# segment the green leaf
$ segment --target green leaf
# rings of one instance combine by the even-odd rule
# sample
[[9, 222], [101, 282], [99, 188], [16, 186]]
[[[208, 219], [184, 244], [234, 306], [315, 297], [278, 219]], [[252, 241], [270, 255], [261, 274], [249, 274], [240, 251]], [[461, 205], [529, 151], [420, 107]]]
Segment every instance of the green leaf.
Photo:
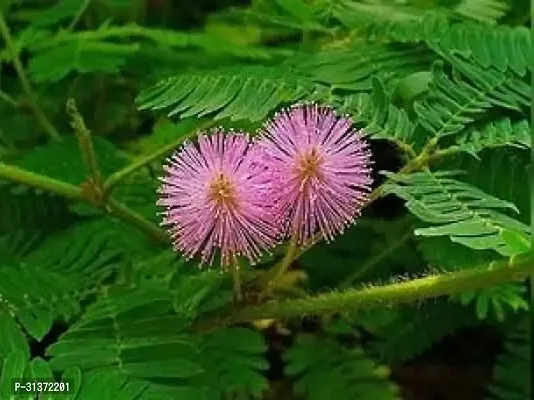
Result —
[[497, 148], [506, 146], [525, 149], [530, 148], [531, 144], [530, 137], [531, 129], [527, 120], [522, 120], [513, 124], [508, 117], [487, 124], [480, 129], [465, 133], [458, 136], [456, 142], [459, 150], [464, 151], [476, 157], [478, 153], [487, 148]]
[[184, 73], [177, 76], [163, 80], [153, 87], [143, 91], [136, 99], [140, 109], [149, 109], [153, 110], [166, 109], [169, 116], [178, 115], [182, 117], [201, 116], [213, 114], [214, 121], [230, 117], [232, 121], [243, 119], [258, 121], [264, 119], [269, 112], [283, 103], [296, 101], [319, 90], [319, 86], [282, 67], [269, 67], [252, 66], [248, 67], [220, 69]]
[[510, 255], [508, 248], [500, 236], [501, 228], [516, 229], [522, 231], [529, 231], [527, 226], [503, 213], [508, 210], [518, 212], [517, 208], [513, 203], [499, 199], [480, 190], [473, 186], [451, 178], [458, 173], [447, 171], [433, 172], [426, 171], [409, 175], [391, 174], [386, 175], [393, 181], [385, 185], [384, 193], [395, 194], [404, 200], [408, 210], [423, 221], [434, 226], [415, 229], [415, 235], [435, 237], [440, 236], [448, 236], [451, 240], [476, 250], [484, 250], [491, 249], [506, 257]]
[[414, 103], [414, 109], [418, 117], [418, 121], [431, 137], [443, 137], [460, 133], [470, 124], [487, 112], [492, 106], [520, 112], [528, 107], [528, 87], [525, 83], [512, 76], [493, 70], [484, 70], [470, 63], [455, 59], [454, 65], [457, 72], [461, 72], [463, 76], [456, 74], [453, 78], [449, 78], [445, 72], [442, 61], [435, 63], [432, 69], [433, 79], [430, 85], [428, 95], [423, 101]]
[[200, 340], [199, 347], [203, 366], [205, 373], [200, 378], [206, 392], [206, 399], [214, 400], [224, 398], [249, 398], [250, 395], [259, 400], [269, 385], [263, 373], [268, 369], [268, 364], [265, 358], [267, 347], [261, 333], [253, 330], [242, 328], [228, 328], [206, 335]]
[[407, 305], [400, 306], [392, 309], [386, 309], [369, 311], [350, 318], [356, 323], [372, 334], [374, 338], [370, 345], [371, 352], [384, 362], [397, 364], [411, 360], [421, 355], [447, 336], [466, 326], [476, 325], [478, 321], [474, 313], [470, 308], [464, 307], [457, 302], [445, 300], [425, 302], [419, 306]]
[[304, 395], [307, 399], [316, 400], [328, 398], [334, 393], [336, 397], [346, 399], [352, 398], [365, 399], [399, 399], [398, 388], [392, 383], [387, 380], [388, 372], [386, 368], [377, 365], [359, 348], [347, 349], [332, 339], [326, 338], [316, 338], [311, 336], [301, 335], [285, 355], [284, 359], [287, 363], [286, 370], [287, 375], [296, 379], [294, 388], [295, 392]]
[[533, 53], [531, 43], [532, 39], [528, 28], [521, 26], [510, 27], [506, 26], [497, 26], [489, 28], [478, 24], [454, 24], [440, 32], [436, 32], [427, 37], [433, 49], [450, 57], [460, 56], [464, 59], [470, 59], [484, 69], [494, 68], [502, 72], [509, 70], [522, 77], [532, 68], [531, 61]]
[[423, 48], [407, 49], [388, 46], [368, 45], [358, 44], [360, 45], [334, 50], [324, 50], [320, 52], [309, 52], [295, 55], [286, 62], [303, 75], [308, 75], [318, 82], [330, 85], [334, 90], [356, 92], [372, 90], [373, 85], [373, 79], [379, 78], [382, 83], [388, 84], [406, 75], [429, 68], [434, 57], [431, 52]]
[[508, 330], [508, 334], [502, 351], [498, 357], [493, 372], [493, 379], [487, 390], [488, 394], [485, 400], [526, 400], [532, 398], [531, 387], [531, 378], [532, 380], [531, 367], [532, 363], [531, 356], [532, 353], [531, 348], [532, 345], [529, 318], [525, 315]]
[[139, 44], [118, 44], [103, 42], [97, 42], [78, 40], [58, 45], [46, 51], [42, 51], [37, 54], [30, 60], [29, 71], [34, 81], [39, 83], [46, 82], [54, 83], [62, 79], [70, 73], [75, 72], [80, 74], [97, 72], [113, 74], [118, 73], [126, 61], [127, 57], [139, 50]]
[[[82, 378], [82, 373], [80, 369], [76, 367], [65, 370], [61, 376], [61, 380], [65, 382], [70, 381], [72, 385], [71, 393], [65, 395], [65, 400], [74, 400], [80, 397], [77, 397], [81, 384]], [[81, 396], [80, 400], [84, 398]]]
[[[30, 352], [28, 343], [26, 337], [9, 312], [0, 308], [0, 359], [6, 358], [11, 351], [18, 351], [24, 354], [26, 358], [29, 358]], [[0, 305], [2, 301], [0, 297]]]
[[90, 372], [84, 375], [82, 381], [76, 400], [94, 400], [98, 399], [105, 400], [130, 400], [145, 399], [144, 395], [147, 395], [147, 384], [139, 381], [129, 379], [121, 371], [103, 370], [99, 370]]
[[10, 400], [15, 399], [12, 383], [13, 379], [19, 379], [23, 377], [27, 361], [27, 355], [24, 351], [18, 350], [12, 350], [2, 361], [2, 368], [0, 378], [0, 398], [3, 399]]
[[[488, 149], [478, 154], [477, 158], [462, 154], [445, 159], [441, 167], [445, 169], [466, 171], [457, 178], [466, 183], [473, 185], [487, 193], [513, 203], [520, 212], [515, 218], [525, 224], [530, 224], [530, 196], [524, 185], [529, 179], [528, 165], [530, 161], [530, 156], [527, 151], [507, 147], [497, 149]], [[519, 228], [515, 230], [523, 230]]]
[[529, 252], [531, 247], [531, 242], [529, 236], [522, 232], [506, 229], [502, 229], [500, 233], [501, 237], [509, 249], [510, 254], [515, 255], [523, 254]]
[[170, 383], [169, 390], [177, 390], [188, 384], [176, 378], [189, 378], [201, 374], [203, 370], [198, 361], [198, 352], [191, 338], [181, 332], [185, 325], [185, 319], [173, 313], [170, 293], [164, 290], [117, 287], [113, 289], [104, 289], [96, 301], [87, 310], [79, 322], [71, 326], [69, 330], [61, 336], [60, 340], [47, 349], [47, 354], [53, 357], [49, 363], [54, 370], [62, 370], [72, 367], [79, 367], [84, 371], [95, 369], [119, 372], [126, 377], [136, 377], [156, 391], [159, 382], [165, 378], [174, 378], [174, 384]]
[[47, 27], [52, 26], [68, 18], [72, 18], [81, 7], [86, 0], [60, 0], [55, 4], [51, 7], [43, 11], [38, 13], [36, 17], [32, 21], [32, 25], [39, 27]]
[[406, 111], [397, 107], [392, 104], [391, 98], [386, 92], [383, 84], [378, 78], [372, 78], [372, 91], [370, 94], [366, 93], [344, 97], [340, 108], [349, 113], [357, 125], [361, 125], [364, 129], [364, 132], [372, 138], [389, 140], [393, 142], [403, 149], [409, 148], [415, 144], [414, 131], [415, 133], [415, 125], [410, 119]]
[[276, 0], [277, 5], [293, 17], [304, 22], [312, 21], [315, 17], [310, 5], [301, 0]]
[[118, 252], [110, 248], [103, 231], [96, 235], [91, 225], [83, 226], [52, 236], [39, 247], [25, 258], [24, 263], [12, 265], [0, 265], [0, 295], [9, 307], [14, 310], [13, 315], [31, 336], [40, 340], [48, 333], [54, 321], [69, 319], [80, 311], [80, 301], [89, 295], [98, 283], [110, 276], [114, 271], [120, 258]]
[[528, 310], [529, 306], [526, 300], [526, 287], [513, 283], [507, 283], [480, 290], [466, 292], [459, 295], [460, 302], [464, 305], [475, 303], [476, 316], [481, 320], [487, 319], [493, 311], [498, 321], [504, 321], [510, 311], [515, 312]]
[[[45, 379], [54, 379], [52, 371], [46, 361], [39, 357], [36, 357], [31, 360], [26, 367], [24, 374], [25, 378], [42, 380]], [[53, 400], [56, 394], [44, 393], [39, 396], [39, 400]]]
[[499, 0], [461, 0], [453, 8], [455, 14], [462, 17], [486, 23], [494, 23], [506, 14], [509, 8], [509, 4], [507, 1]]
[[0, 234], [9, 234], [12, 239], [3, 239], [11, 243], [7, 249], [5, 259], [1, 260], [7, 262], [9, 257], [17, 252], [23, 253], [31, 248], [32, 242], [36, 240], [38, 235], [45, 232], [53, 232], [66, 226], [72, 219], [72, 215], [69, 210], [67, 201], [63, 198], [17, 184], [0, 182]]

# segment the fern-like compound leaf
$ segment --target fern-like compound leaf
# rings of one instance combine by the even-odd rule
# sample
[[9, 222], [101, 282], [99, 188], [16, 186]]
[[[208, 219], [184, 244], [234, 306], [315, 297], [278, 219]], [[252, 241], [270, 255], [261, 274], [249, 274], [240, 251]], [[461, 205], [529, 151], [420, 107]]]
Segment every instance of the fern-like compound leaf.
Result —
[[528, 106], [529, 102], [528, 92], [526, 83], [506, 74], [501, 73], [495, 70], [483, 70], [470, 63], [456, 59], [454, 64], [457, 70], [463, 74], [464, 78], [457, 76], [450, 79], [444, 71], [442, 63], [436, 63], [433, 68], [433, 79], [429, 87], [429, 93], [426, 99], [414, 104], [414, 109], [418, 116], [418, 121], [428, 132], [430, 136], [441, 137], [460, 133], [467, 126], [493, 107], [501, 107], [519, 112]]
[[29, 66], [29, 71], [32, 77], [35, 82], [57, 82], [72, 72], [80, 74], [89, 73], [103, 73], [114, 74], [118, 73], [127, 60], [129, 56], [139, 51], [139, 44], [122, 44], [103, 42], [75, 40], [60, 44], [46, 51], [42, 51], [36, 54], [31, 60]]
[[[23, 236], [27, 235], [32, 236], [39, 232], [52, 232], [63, 227], [70, 218], [70, 214], [67, 202], [63, 198], [17, 184], [13, 184], [4, 182], [0, 182], [0, 234], [15, 234], [16, 231], [20, 232]], [[28, 237], [28, 243], [32, 241]]]
[[288, 60], [288, 64], [292, 65], [295, 70], [299, 71], [304, 75], [310, 75], [315, 81], [330, 85], [334, 90], [355, 91], [353, 92], [367, 91], [372, 88], [372, 80], [377, 75], [381, 76], [384, 83], [398, 77], [429, 68], [435, 56], [432, 52], [425, 48], [418, 47], [413, 49], [398, 49], [391, 46], [360, 45], [356, 47], [343, 48], [339, 50], [327, 50], [317, 53], [297, 55]]
[[[187, 337], [178, 333], [184, 328], [184, 319], [171, 312], [172, 306], [169, 292], [162, 290], [118, 288], [112, 289], [103, 289], [97, 301], [89, 307], [79, 322], [71, 326], [58, 342], [48, 348], [47, 353], [52, 356], [51, 367], [55, 370], [64, 370], [70, 367], [78, 366], [84, 371], [91, 369], [99, 369], [118, 370], [130, 377], [143, 381], [152, 380], [153, 390], [157, 392], [161, 381], [167, 378], [186, 379], [199, 374], [203, 371], [197, 360], [198, 351]], [[180, 391], [185, 384], [176, 383], [175, 387], [163, 384], [162, 390], [166, 392]]]
[[434, 226], [417, 229], [414, 234], [424, 236], [448, 236], [453, 241], [477, 250], [492, 249], [503, 255], [509, 255], [509, 250], [500, 235], [500, 229], [505, 228], [529, 231], [527, 226], [503, 213], [508, 210], [517, 212], [517, 208], [513, 203], [499, 199], [480, 190], [473, 186], [452, 178], [456, 173], [449, 171], [443, 171], [433, 172], [427, 171], [408, 175], [387, 174], [392, 181], [384, 186], [385, 193], [395, 194], [406, 201], [405, 205], [412, 213], [423, 221]]
[[374, 21], [366, 27], [366, 33], [369, 37], [383, 41], [407, 43], [425, 43], [439, 54], [446, 54], [454, 56], [460, 56], [465, 60], [472, 60], [475, 64], [484, 69], [492, 67], [501, 72], [511, 71], [520, 77], [524, 77], [527, 71], [532, 69], [531, 61], [533, 54], [531, 43], [532, 39], [528, 28], [520, 26], [513, 27], [505, 26], [492, 26], [470, 23], [450, 23], [442, 13], [429, 13], [413, 21], [396, 21], [392, 20], [379, 24]]
[[506, 14], [509, 8], [508, 2], [503, 0], [460, 0], [453, 8], [456, 15], [473, 20], [489, 24], [494, 23]]
[[22, 263], [0, 266], [0, 295], [5, 306], [30, 335], [39, 340], [49, 331], [55, 320], [68, 320], [80, 311], [80, 301], [90, 294], [96, 284], [105, 280], [117, 268], [121, 255], [111, 248], [103, 235], [97, 236], [93, 230], [83, 226], [51, 237], [36, 250], [28, 255]]
[[205, 371], [198, 383], [205, 387], [205, 400], [217, 400], [223, 398], [250, 398], [250, 396], [260, 399], [263, 392], [268, 388], [268, 383], [264, 375], [268, 365], [265, 355], [267, 348], [261, 333], [253, 330], [242, 328], [231, 328], [220, 330], [203, 336], [200, 340], [198, 345], [202, 360], [201, 364]]
[[387, 380], [388, 372], [386, 368], [378, 366], [359, 348], [351, 349], [344, 348], [334, 340], [327, 338], [317, 338], [301, 336], [285, 355], [287, 374], [297, 379], [294, 389], [297, 393], [304, 394], [308, 400], [320, 400], [328, 398], [335, 394], [336, 398], [345, 399], [399, 399], [398, 391], [395, 385]]
[[510, 330], [502, 352], [499, 356], [493, 372], [493, 380], [487, 389], [488, 393], [486, 400], [527, 400], [532, 398], [531, 385], [532, 376], [531, 371], [532, 362], [531, 357], [532, 353], [531, 349], [532, 343], [531, 338], [529, 318], [525, 316]]
[[471, 59], [481, 67], [485, 69], [492, 67], [501, 72], [509, 70], [521, 77], [525, 75], [526, 71], [532, 70], [532, 65], [529, 61], [532, 56], [531, 36], [529, 30], [524, 27], [512, 27], [501, 26], [489, 28], [483, 25], [465, 24], [454, 24], [440, 37], [436, 37], [430, 40], [430, 47], [437, 51], [452, 55], [458, 55], [465, 59]]
[[11, 314], [6, 302], [0, 296], [0, 360], [8, 356], [9, 352], [16, 351], [22, 353], [25, 357], [29, 357], [30, 353], [29, 345], [26, 336]]
[[372, 81], [372, 89], [371, 93], [361, 93], [356, 95], [346, 96], [342, 98], [340, 108], [348, 113], [352, 117], [356, 124], [362, 126], [366, 134], [373, 138], [390, 140], [395, 143], [401, 148], [408, 148], [415, 143], [414, 135], [415, 125], [410, 119], [406, 111], [397, 107], [391, 103], [391, 97], [386, 92], [383, 83], [375, 77]]
[[458, 136], [456, 142], [459, 150], [464, 151], [476, 157], [478, 153], [487, 148], [497, 148], [506, 146], [520, 148], [530, 148], [531, 144], [530, 137], [530, 127], [527, 120], [522, 120], [518, 122], [512, 123], [509, 118], [504, 118], [490, 123], [475, 131], [464, 133]]
[[144, 284], [145, 288], [138, 286], [123, 288], [103, 289], [97, 301], [89, 307], [79, 322], [75, 324], [54, 344], [46, 351], [52, 358], [50, 364], [53, 369], [59, 371], [78, 366], [84, 370], [120, 372], [122, 377], [147, 386], [147, 393], [158, 398], [217, 399], [235, 394], [260, 396], [268, 385], [262, 373], [267, 367], [264, 356], [266, 346], [260, 333], [242, 328], [223, 329], [210, 334], [194, 337], [183, 332], [191, 316], [178, 314], [173, 311], [173, 293], [166, 288]]
[[373, 334], [374, 339], [370, 346], [372, 351], [384, 362], [396, 364], [407, 361], [419, 356], [448, 335], [452, 334], [460, 328], [477, 324], [478, 322], [472, 310], [462, 306], [457, 302], [445, 300], [424, 302], [421, 306], [406, 305], [391, 309], [378, 310], [364, 313], [360, 316], [352, 318], [358, 323], [362, 325], [365, 330]]
[[[21, 351], [14, 350], [4, 357], [0, 357], [0, 398], [8, 400], [22, 398], [30, 400], [37, 399], [49, 400], [57, 396], [61, 392], [51, 393], [43, 393], [34, 395], [27, 393], [23, 397], [21, 390], [14, 396], [13, 385], [13, 380], [53, 379], [68, 386], [68, 392], [64, 386], [60, 395], [62, 399], [69, 400], [159, 400], [171, 400], [171, 397], [165, 396], [154, 397], [149, 391], [146, 383], [130, 379], [122, 371], [101, 370], [93, 371], [83, 374], [79, 368], [75, 367], [67, 369], [60, 375], [54, 375], [50, 365], [43, 359], [39, 357], [31, 359]], [[186, 397], [191, 400], [196, 397]]]
[[169, 116], [176, 115], [183, 117], [213, 114], [215, 120], [226, 118], [237, 120], [247, 119], [253, 121], [258, 121], [264, 119], [270, 111], [281, 104], [298, 100], [317, 91], [320, 86], [289, 71], [279, 67], [275, 68], [255, 66], [248, 67], [190, 72], [163, 80], [155, 86], [142, 92], [137, 99], [140, 109], [166, 109]]

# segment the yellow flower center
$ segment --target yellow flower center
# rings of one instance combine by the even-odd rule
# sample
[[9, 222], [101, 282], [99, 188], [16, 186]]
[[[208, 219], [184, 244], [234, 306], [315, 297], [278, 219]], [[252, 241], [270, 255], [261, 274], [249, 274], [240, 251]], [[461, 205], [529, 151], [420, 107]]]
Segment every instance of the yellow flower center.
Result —
[[234, 191], [233, 185], [227, 177], [226, 178], [221, 172], [211, 183], [209, 189], [209, 193], [211, 198], [218, 204], [224, 204], [230, 206], [235, 204]]
[[320, 167], [323, 161], [321, 156], [316, 148], [312, 148], [302, 155], [300, 157], [297, 163], [297, 167], [296, 168], [299, 179], [301, 180], [303, 185], [309, 180], [313, 178], [320, 178]]

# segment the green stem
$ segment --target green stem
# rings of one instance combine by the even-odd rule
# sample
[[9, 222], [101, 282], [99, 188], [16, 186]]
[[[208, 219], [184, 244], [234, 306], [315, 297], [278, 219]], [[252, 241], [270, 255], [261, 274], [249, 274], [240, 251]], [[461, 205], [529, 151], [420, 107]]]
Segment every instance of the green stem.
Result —
[[[532, 124], [534, 121], [534, 74], [531, 70], [530, 77], [531, 75], [531, 88], [530, 111], [531, 134], [530, 175], [530, 209], [531, 240], [530, 255], [534, 258], [534, 127]], [[530, 326], [531, 338], [534, 331], [534, 267], [531, 271], [528, 281], [529, 294]], [[534, 32], [534, 8], [531, 0], [530, 15], [530, 32]], [[530, 354], [531, 360], [534, 360], [534, 346], [531, 345], [531, 349]], [[531, 379], [530, 386], [531, 392], [534, 393], [534, 380]], [[531, 55], [534, 48], [534, 42], [531, 42]]]
[[156, 225], [145, 219], [140, 215], [123, 204], [112, 198], [109, 199], [107, 204], [103, 205], [95, 204], [92, 198], [88, 197], [82, 188], [71, 184], [28, 171], [22, 169], [15, 166], [10, 166], [0, 162], [0, 178], [19, 183], [59, 195], [73, 200], [85, 202], [99, 208], [105, 208], [106, 211], [122, 220], [135, 226], [140, 230], [159, 243], [164, 244], [169, 244], [169, 238], [167, 233]]
[[237, 302], [241, 302], [243, 298], [242, 293], [241, 287], [240, 272], [240, 267], [237, 261], [233, 263], [232, 263], [230, 267], [232, 276], [234, 293]]
[[73, 31], [76, 26], [79, 22], [83, 16], [85, 12], [89, 6], [92, 0], [84, 0], [84, 1], [81, 6], [78, 10], [67, 28], [67, 31]]
[[214, 121], [210, 121], [201, 125], [194, 130], [184, 135], [182, 135], [174, 141], [158, 149], [151, 153], [142, 156], [126, 167], [114, 173], [108, 178], [104, 184], [104, 192], [109, 194], [118, 184], [134, 172], [158, 159], [160, 159], [174, 150], [185, 140], [195, 135], [200, 130], [206, 129], [213, 125]]
[[0, 12], [0, 33], [4, 40], [6, 48], [9, 54], [22, 88], [27, 98], [28, 104], [32, 110], [38, 122], [41, 126], [48, 134], [52, 140], [61, 141], [61, 137], [55, 128], [38, 105], [36, 101], [30, 84], [23, 67], [16, 47], [2, 12]]
[[74, 200], [84, 201], [85, 199], [83, 191], [81, 188], [65, 182], [51, 178], [22, 169], [15, 166], [11, 166], [0, 162], [0, 177], [11, 181], [21, 183], [25, 185], [51, 192]]
[[412, 234], [412, 230], [410, 229], [401, 236], [401, 237], [396, 240], [392, 241], [388, 247], [370, 259], [360, 268], [351, 275], [344, 280], [342, 282], [339, 286], [339, 288], [344, 289], [350, 287], [354, 282], [362, 277], [366, 273], [388, 257], [410, 238]]
[[80, 114], [77, 109], [74, 99], [69, 99], [67, 102], [67, 111], [72, 120], [71, 125], [75, 132], [79, 142], [83, 158], [96, 189], [101, 191], [101, 176], [93, 146], [93, 143], [90, 130], [86, 126], [82, 116]]
[[274, 265], [272, 269], [268, 270], [264, 275], [260, 277], [258, 282], [260, 286], [266, 289], [271, 289], [276, 286], [277, 281], [281, 278], [296, 258], [298, 253], [298, 245], [293, 237], [288, 245], [286, 253], [284, 257], [281, 261]]
[[129, 223], [137, 228], [148, 236], [152, 238], [157, 242], [163, 244], [169, 244], [170, 239], [166, 231], [160, 228], [156, 225], [147, 220], [142, 216], [122, 203], [113, 198], [109, 198], [106, 205], [106, 210], [111, 214], [124, 221]]
[[1, 90], [0, 91], [0, 99], [4, 101], [9, 104], [15, 108], [18, 108], [19, 106], [19, 105], [18, 101], [17, 101], [7, 93]]
[[303, 316], [313, 314], [329, 314], [339, 312], [354, 311], [420, 301], [431, 298], [454, 295], [461, 293], [491, 287], [506, 282], [523, 280], [528, 276], [534, 263], [534, 258], [523, 255], [516, 258], [513, 263], [508, 260], [492, 263], [489, 267], [485, 265], [477, 268], [472, 268], [444, 274], [429, 276], [404, 282], [381, 286], [369, 287], [361, 289], [350, 289], [340, 292], [333, 292], [297, 299], [285, 300], [278, 302], [271, 302], [258, 306], [246, 307], [199, 321], [191, 328], [195, 331], [210, 330], [236, 323], [241, 323], [261, 319], [277, 319]]

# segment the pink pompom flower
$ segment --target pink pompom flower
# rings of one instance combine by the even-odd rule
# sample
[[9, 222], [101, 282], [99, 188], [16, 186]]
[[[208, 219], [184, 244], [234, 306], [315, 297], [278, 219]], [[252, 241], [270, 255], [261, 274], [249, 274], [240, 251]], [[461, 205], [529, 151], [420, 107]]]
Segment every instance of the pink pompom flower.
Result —
[[303, 244], [319, 232], [326, 241], [332, 240], [335, 235], [341, 232], [358, 217], [368, 197], [372, 182], [371, 175], [371, 155], [368, 145], [359, 132], [352, 128], [352, 121], [348, 118], [338, 116], [332, 108], [311, 104], [294, 106], [281, 112], [265, 125], [260, 135], [258, 145], [264, 154], [263, 158], [265, 166], [278, 182], [274, 191], [273, 200], [275, 205], [274, 218], [278, 221], [286, 221], [285, 231], [291, 235], [297, 244]]
[[210, 134], [199, 133], [198, 144], [187, 143], [169, 159], [164, 167], [165, 175], [161, 178], [162, 184], [159, 190], [161, 196], [157, 204], [165, 207], [163, 225], [168, 226], [175, 248], [189, 258], [200, 253], [202, 262], [212, 264], [215, 254], [219, 251], [222, 266], [226, 267], [235, 262], [237, 256], [243, 255], [253, 262], [257, 261], [263, 251], [272, 247], [278, 242], [281, 230], [271, 211], [269, 192], [271, 185], [263, 172], [263, 167], [256, 161], [258, 154], [245, 134], [237, 133], [225, 133], [220, 130], [216, 130]]

